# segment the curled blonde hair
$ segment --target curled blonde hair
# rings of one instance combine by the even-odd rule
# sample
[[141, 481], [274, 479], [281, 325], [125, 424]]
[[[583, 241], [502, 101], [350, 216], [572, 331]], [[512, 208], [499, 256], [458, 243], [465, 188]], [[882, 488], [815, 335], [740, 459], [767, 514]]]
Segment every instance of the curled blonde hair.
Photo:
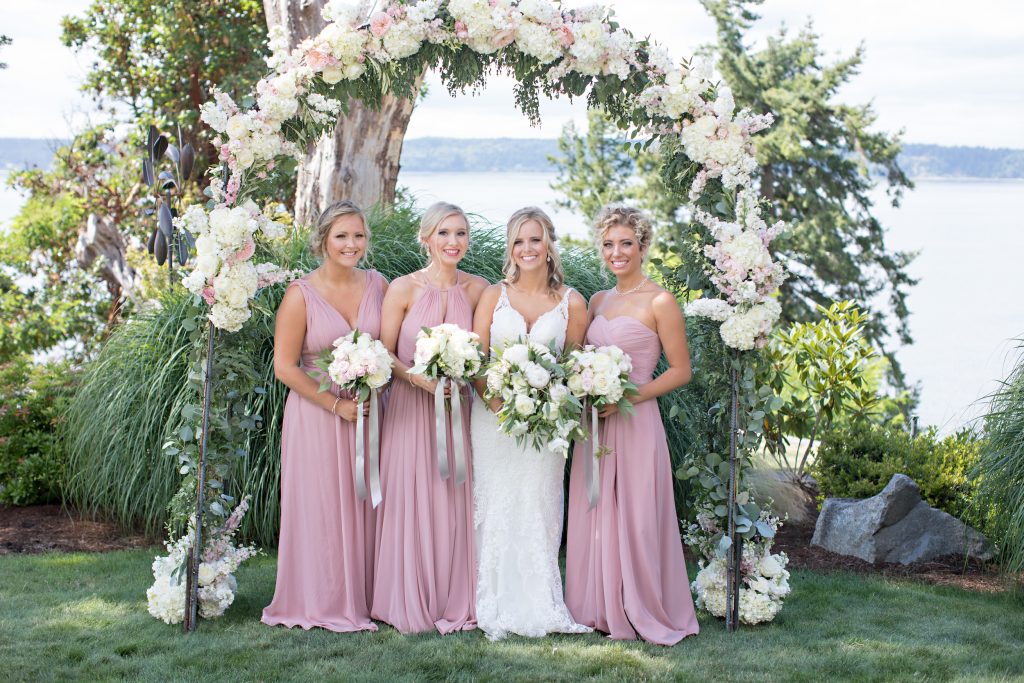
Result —
[[520, 268], [515, 264], [512, 254], [513, 245], [523, 225], [530, 220], [538, 221], [542, 228], [543, 240], [546, 247], [548, 259], [547, 266], [548, 270], [547, 285], [550, 292], [555, 295], [560, 289], [564, 281], [564, 273], [559, 253], [556, 246], [557, 238], [552, 220], [544, 211], [537, 207], [531, 206], [520, 209], [513, 213], [507, 224], [507, 234], [504, 263], [502, 271], [506, 280], [511, 283], [517, 282], [520, 276]]
[[317, 259], [323, 259], [324, 249], [331, 227], [339, 218], [349, 215], [358, 215], [362, 222], [367, 236], [367, 247], [364, 257], [369, 254], [369, 240], [371, 236], [369, 225], [361, 208], [351, 200], [341, 200], [331, 204], [320, 214], [315, 227], [310, 236], [310, 247], [313, 254]]
[[594, 235], [595, 243], [599, 250], [606, 233], [612, 228], [618, 226], [630, 228], [633, 232], [641, 250], [646, 253], [653, 239], [653, 229], [650, 221], [646, 214], [638, 209], [623, 205], [608, 205], [601, 210], [594, 224]]
[[426, 254], [429, 263], [431, 257], [427, 245], [427, 241], [445, 219], [454, 215], [461, 216], [468, 227], [469, 222], [463, 209], [456, 205], [445, 202], [437, 202], [428, 207], [421, 217], [420, 226], [417, 239]]

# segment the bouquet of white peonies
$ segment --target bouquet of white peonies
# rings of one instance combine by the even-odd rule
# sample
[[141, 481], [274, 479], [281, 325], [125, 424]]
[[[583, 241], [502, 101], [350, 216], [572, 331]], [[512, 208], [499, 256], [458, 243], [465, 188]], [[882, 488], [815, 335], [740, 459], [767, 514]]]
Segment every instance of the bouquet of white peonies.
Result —
[[[199, 615], [204, 618], [214, 618], [222, 615], [232, 603], [237, 593], [237, 583], [233, 574], [242, 562], [258, 554], [258, 550], [253, 546], [234, 546], [233, 537], [248, 508], [249, 500], [247, 496], [236, 507], [220, 529], [210, 535], [206, 542], [198, 572]], [[184, 618], [186, 598], [186, 567], [188, 555], [194, 540], [194, 526], [190, 525], [189, 532], [174, 542], [168, 541], [165, 545], [169, 555], [155, 558], [153, 564], [154, 584], [147, 590], [148, 610], [151, 615], [169, 624], [180, 623]]]
[[617, 405], [620, 413], [629, 416], [635, 414], [635, 409], [626, 394], [638, 394], [637, 386], [629, 380], [629, 373], [632, 369], [631, 358], [618, 347], [613, 345], [599, 347], [588, 345], [569, 353], [564, 366], [568, 378], [567, 385], [572, 395], [590, 407], [589, 453], [585, 457], [584, 466], [589, 505], [592, 509], [599, 502], [599, 466], [596, 459], [608, 452], [608, 448], [600, 444], [598, 426], [598, 412], [607, 405]]
[[[435, 391], [435, 419], [436, 449], [441, 479], [447, 479], [450, 475], [445, 437], [448, 432], [446, 420], [451, 423], [452, 447], [455, 460], [456, 484], [463, 484], [466, 476], [466, 463], [469, 458], [468, 447], [463, 435], [461, 385], [474, 379], [480, 374], [484, 358], [478, 335], [453, 324], [446, 323], [430, 328], [424, 327], [417, 335], [413, 367], [407, 372], [425, 376], [438, 382]], [[450, 401], [445, 400], [445, 386], [451, 386]]]
[[431, 328], [424, 327], [417, 335], [414, 357], [414, 365], [408, 372], [426, 376], [434, 380], [445, 378], [462, 381], [470, 381], [478, 376], [483, 365], [484, 358], [478, 335], [453, 324], [444, 323]]
[[526, 442], [539, 449], [546, 448], [564, 457], [568, 456], [569, 440], [584, 437], [580, 424], [582, 405], [566, 386], [566, 372], [553, 351], [546, 346], [527, 341], [510, 344], [500, 351], [486, 371], [487, 387], [485, 393], [485, 399], [499, 398], [504, 402], [498, 413], [499, 428], [505, 433], [516, 438], [518, 444]]
[[[326, 349], [314, 364], [321, 372], [309, 372], [311, 376], [320, 381], [319, 391], [327, 391], [332, 381], [342, 389], [353, 392], [359, 405], [356, 415], [355, 464], [355, 482], [357, 495], [360, 500], [366, 500], [367, 494], [364, 468], [365, 452], [369, 450], [370, 466], [370, 494], [373, 507], [378, 506], [382, 498], [379, 469], [379, 421], [378, 390], [384, 387], [391, 379], [393, 362], [392, 357], [383, 343], [358, 330], [354, 330], [348, 334], [335, 340], [332, 349]], [[363, 404], [369, 400], [369, 447], [365, 449]]]

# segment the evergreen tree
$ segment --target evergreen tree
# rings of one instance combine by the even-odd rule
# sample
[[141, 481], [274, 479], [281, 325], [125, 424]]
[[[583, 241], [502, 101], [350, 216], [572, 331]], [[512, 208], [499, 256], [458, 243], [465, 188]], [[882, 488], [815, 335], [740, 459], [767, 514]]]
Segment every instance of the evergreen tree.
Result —
[[[877, 118], [870, 105], [851, 105], [835, 102], [838, 89], [855, 75], [863, 59], [863, 48], [834, 63], [824, 63], [818, 36], [809, 25], [792, 36], [784, 27], [759, 50], [745, 42], [746, 33], [758, 16], [749, 8], [762, 0], [701, 0], [717, 25], [718, 42], [704, 50], [715, 53], [723, 80], [732, 88], [738, 108], [774, 112], [776, 119], [773, 127], [757, 135], [760, 192], [770, 200], [771, 220], [785, 220], [791, 229], [774, 244], [792, 265], [791, 276], [781, 291], [784, 322], [816, 320], [816, 304], [827, 306], [834, 300], [855, 299], [869, 315], [868, 339], [884, 350], [893, 335], [902, 343], [910, 343], [906, 297], [915, 282], [905, 271], [914, 254], [888, 249], [884, 228], [874, 215], [870, 193], [878, 181], [884, 183], [892, 205], [898, 205], [903, 191], [913, 185], [897, 163], [901, 135], [871, 130]], [[660, 161], [653, 151], [630, 152], [637, 175], [625, 171], [610, 174], [597, 158], [562, 158], [557, 188], [568, 195], [564, 205], [582, 210], [593, 203], [598, 187], [602, 196], [627, 197], [650, 212], [659, 225], [663, 247], [673, 248], [686, 230], [688, 215], [686, 207], [666, 191], [659, 175]], [[583, 136], [568, 128], [563, 134], [559, 149], [586, 150], [605, 149], [595, 137], [609, 138], [606, 144], [618, 145], [606, 121]], [[888, 295], [888, 306], [882, 311], [872, 309], [880, 295]], [[895, 361], [892, 380], [900, 387], [905, 382]], [[625, 161], [614, 168], [627, 169]]]

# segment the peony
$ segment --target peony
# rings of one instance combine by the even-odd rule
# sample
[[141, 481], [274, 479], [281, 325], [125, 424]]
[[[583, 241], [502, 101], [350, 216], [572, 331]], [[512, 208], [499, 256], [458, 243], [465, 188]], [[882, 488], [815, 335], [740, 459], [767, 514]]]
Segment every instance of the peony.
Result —
[[542, 389], [548, 385], [551, 377], [550, 373], [541, 366], [535, 363], [527, 363], [524, 368], [524, 373], [529, 384], [536, 389]]
[[534, 414], [536, 410], [536, 402], [527, 395], [520, 394], [515, 397], [515, 409], [518, 414], [524, 417], [527, 417]]
[[208, 563], [204, 562], [200, 564], [198, 572], [198, 578], [200, 586], [205, 586], [210, 584], [217, 578], [217, 571]]

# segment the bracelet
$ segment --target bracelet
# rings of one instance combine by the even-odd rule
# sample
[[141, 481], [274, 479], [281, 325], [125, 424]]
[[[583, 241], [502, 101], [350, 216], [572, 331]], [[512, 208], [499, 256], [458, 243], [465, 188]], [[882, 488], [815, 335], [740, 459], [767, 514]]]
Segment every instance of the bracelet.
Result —
[[336, 407], [338, 403], [342, 398], [341, 395], [337, 396], [335, 401], [332, 407], [331, 411], [333, 415], [337, 416], [336, 412]]

